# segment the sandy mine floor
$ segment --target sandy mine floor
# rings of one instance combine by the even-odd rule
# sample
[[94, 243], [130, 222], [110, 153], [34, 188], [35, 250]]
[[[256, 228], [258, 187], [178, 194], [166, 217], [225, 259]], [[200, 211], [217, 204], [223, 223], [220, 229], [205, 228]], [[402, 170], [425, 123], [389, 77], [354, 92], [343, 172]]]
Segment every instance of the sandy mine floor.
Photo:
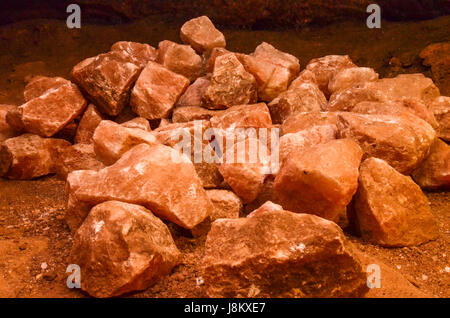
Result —
[[[72, 242], [70, 233], [63, 219], [65, 202], [64, 183], [51, 176], [31, 181], [12, 181], [0, 179], [0, 297], [85, 297], [84, 293], [66, 288], [66, 267], [70, 263], [68, 257]], [[154, 18], [149, 18], [132, 24], [115, 26], [93, 25], [82, 25], [81, 30], [70, 30], [65, 27], [65, 21], [35, 20], [0, 27], [0, 103], [20, 105], [23, 101], [22, 92], [28, 78], [36, 74], [68, 77], [71, 67], [82, 59], [108, 50], [113, 43], [119, 40], [145, 42], [155, 46], [162, 39], [178, 41], [178, 30], [182, 23]], [[422, 72], [430, 76], [429, 70], [421, 66], [418, 53], [430, 43], [449, 41], [450, 17], [444, 17], [439, 19], [413, 23], [384, 23], [381, 30], [370, 30], [364, 27], [364, 21], [359, 25], [344, 24], [325, 27], [299, 30], [270, 31], [254, 30], [229, 30], [222, 28], [230, 50], [250, 53], [261, 41], [267, 41], [279, 49], [297, 55], [303, 67], [311, 58], [332, 54], [348, 54], [358, 65], [372, 67], [383, 76], [392, 76], [399, 72], [406, 73]], [[360, 239], [349, 236], [359, 249], [367, 254], [367, 263], [382, 262], [389, 267], [382, 267], [382, 289], [369, 291], [368, 297], [387, 296], [450, 297], [450, 193], [427, 193], [434, 214], [439, 222], [440, 236], [438, 240], [413, 248], [383, 248], [364, 243]], [[171, 228], [177, 245], [183, 253], [183, 263], [175, 268], [172, 275], [165, 278], [146, 291], [133, 295], [139, 297], [206, 297], [202, 286], [197, 286], [196, 280], [200, 275], [200, 262], [203, 251], [204, 238], [194, 239], [183, 237], [175, 228]], [[389, 60], [394, 56], [410, 62], [408, 68], [396, 70], [389, 67]]]

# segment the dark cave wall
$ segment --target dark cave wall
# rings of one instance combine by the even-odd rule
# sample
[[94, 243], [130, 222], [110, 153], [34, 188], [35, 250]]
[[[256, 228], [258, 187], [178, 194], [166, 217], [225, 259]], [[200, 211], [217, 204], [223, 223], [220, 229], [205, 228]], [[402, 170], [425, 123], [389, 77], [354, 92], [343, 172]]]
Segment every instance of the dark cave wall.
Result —
[[82, 20], [89, 22], [115, 23], [124, 22], [154, 14], [160, 14], [166, 19], [179, 19], [184, 20], [204, 14], [208, 15], [219, 25], [254, 27], [266, 26], [273, 27], [297, 27], [309, 24], [327, 24], [337, 21], [363, 19], [367, 17], [366, 8], [369, 3], [378, 3], [382, 9], [382, 18], [391, 20], [427, 19], [450, 14], [450, 0], [381, 0], [377, 1], [365, 0], [77, 0], [46, 0], [1, 0], [0, 5], [0, 23], [5, 24], [33, 18], [50, 18], [63, 19], [67, 17], [66, 8], [69, 3], [78, 3], [82, 9]]

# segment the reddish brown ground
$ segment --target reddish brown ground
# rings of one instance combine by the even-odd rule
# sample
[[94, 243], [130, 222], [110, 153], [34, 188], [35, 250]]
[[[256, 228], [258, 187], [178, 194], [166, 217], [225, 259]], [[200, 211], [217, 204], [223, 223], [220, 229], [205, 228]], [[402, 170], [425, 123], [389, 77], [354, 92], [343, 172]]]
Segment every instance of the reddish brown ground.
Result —
[[[81, 297], [85, 295], [78, 291], [68, 289], [65, 284], [69, 253], [71, 246], [71, 235], [63, 219], [65, 201], [64, 182], [52, 177], [45, 177], [32, 181], [12, 181], [0, 179], [0, 297]], [[128, 40], [148, 43], [154, 46], [162, 39], [178, 40], [178, 32], [181, 22], [169, 24], [156, 18], [150, 18], [131, 24], [115, 26], [83, 25], [81, 30], [68, 30], [64, 21], [30, 21], [0, 27], [0, 103], [21, 104], [23, 100], [22, 92], [27, 78], [35, 74], [68, 76], [72, 66], [82, 59], [108, 50], [115, 41]], [[304, 66], [311, 58], [331, 54], [349, 54], [358, 65], [374, 67], [383, 77], [400, 73], [423, 72], [430, 77], [429, 71], [421, 65], [417, 55], [428, 43], [449, 41], [450, 17], [445, 17], [435, 20], [406, 24], [394, 23], [384, 23], [381, 30], [368, 30], [361, 21], [361, 25], [340, 24], [319, 29], [272, 31], [224, 30], [230, 50], [250, 52], [262, 41], [270, 42], [280, 49], [296, 55]], [[450, 243], [450, 193], [428, 193], [433, 212], [439, 221], [440, 236], [438, 240], [417, 247], [388, 249], [364, 243], [360, 239], [349, 236], [359, 249], [369, 255], [363, 259], [367, 264], [381, 261], [388, 266], [381, 265], [382, 285], [381, 290], [372, 290], [367, 296], [421, 296], [450, 297]], [[138, 297], [205, 297], [204, 290], [196, 282], [200, 275], [200, 262], [203, 251], [204, 238], [192, 239], [184, 237], [172, 228], [177, 245], [184, 255], [182, 264], [174, 269], [173, 274], [163, 279], [148, 290], [134, 295]], [[389, 66], [389, 60], [394, 56], [403, 61], [406, 68], [394, 69]], [[47, 263], [47, 268], [42, 269], [42, 263]]]

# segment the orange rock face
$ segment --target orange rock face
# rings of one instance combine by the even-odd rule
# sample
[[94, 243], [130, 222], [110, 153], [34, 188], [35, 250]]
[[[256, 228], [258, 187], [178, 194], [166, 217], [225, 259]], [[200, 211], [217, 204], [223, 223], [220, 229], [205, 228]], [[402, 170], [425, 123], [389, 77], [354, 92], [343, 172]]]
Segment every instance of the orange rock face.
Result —
[[76, 132], [75, 139], [75, 143], [92, 143], [92, 137], [94, 132], [98, 125], [103, 119], [102, 115], [100, 113], [93, 104], [89, 104], [80, 121]]
[[330, 91], [328, 90], [328, 86], [331, 79], [339, 72], [344, 69], [356, 66], [347, 55], [343, 56], [339, 55], [331, 55], [311, 60], [307, 65], [305, 69], [312, 72], [315, 76], [318, 85], [327, 98], [331, 95]]
[[208, 108], [215, 109], [224, 109], [236, 105], [251, 104], [257, 102], [257, 91], [255, 77], [246, 71], [244, 67], [233, 53], [227, 53], [216, 58], [214, 68], [209, 87], [207, 89], [203, 97], [203, 105]]
[[196, 78], [195, 82], [190, 85], [179, 99], [176, 104], [176, 106], [196, 106], [200, 107], [202, 104], [202, 99], [210, 83], [209, 79], [206, 77], [201, 77], [197, 79]]
[[81, 143], [65, 148], [58, 156], [57, 160], [55, 160], [55, 171], [59, 178], [65, 180], [68, 174], [73, 171], [78, 170], [99, 170], [104, 168], [104, 164], [97, 159], [95, 154], [94, 149], [92, 144], [83, 144]]
[[323, 93], [318, 88], [316, 85], [308, 83], [304, 83], [282, 93], [269, 104], [269, 107], [272, 119], [274, 123], [281, 124], [290, 116], [303, 112], [319, 112], [326, 109], [327, 101]]
[[282, 163], [280, 170], [275, 179], [274, 187], [281, 200], [283, 208], [296, 212], [315, 214], [335, 222], [350, 202], [358, 186], [358, 169], [363, 153], [361, 149], [353, 140], [341, 139], [318, 145], [296, 153], [291, 152], [289, 157]]
[[421, 164], [417, 169], [413, 171], [412, 176], [417, 184], [423, 189], [434, 190], [441, 189], [445, 190], [450, 188], [450, 146], [438, 138], [431, 148], [430, 155]]
[[36, 135], [29, 134], [25, 134], [18, 137], [8, 139], [1, 144], [0, 149], [0, 175], [12, 179], [31, 179], [50, 174], [55, 172], [55, 160], [60, 152], [71, 145], [68, 141], [50, 138], [42, 138]]
[[139, 204], [150, 209], [155, 215], [175, 223], [186, 229], [191, 229], [206, 219], [210, 214], [213, 208], [202, 186], [191, 161], [172, 148], [158, 144], [152, 146], [141, 144], [136, 146], [126, 153], [114, 164], [97, 172], [84, 170], [71, 172], [67, 177], [66, 192], [68, 196], [68, 202], [66, 212], [66, 220], [73, 232], [80, 226], [92, 206], [108, 200], [116, 200], [124, 202]]
[[365, 158], [370, 157], [374, 157], [382, 159], [386, 161], [399, 172], [407, 174], [419, 166], [422, 161], [428, 156], [431, 146], [434, 142], [436, 137], [436, 133], [430, 125], [416, 116], [401, 117], [388, 115], [364, 115], [353, 113], [347, 113], [343, 112], [338, 114], [339, 121], [338, 124], [339, 136], [342, 138], [349, 138], [355, 140], [361, 147], [365, 154]]
[[14, 128], [7, 122], [6, 117], [8, 112], [11, 111], [15, 111], [17, 107], [13, 105], [10, 105], [0, 104], [0, 143], [5, 140], [9, 138], [16, 137], [21, 132]]
[[434, 114], [436, 119], [439, 123], [438, 132], [439, 137], [446, 141], [450, 141], [450, 97], [445, 96], [441, 96], [434, 99], [430, 106], [430, 107]]
[[135, 146], [139, 144], [144, 143], [151, 145], [156, 143], [156, 137], [149, 132], [138, 128], [128, 128], [111, 121], [103, 120], [97, 127], [93, 136], [93, 143], [95, 152], [100, 161], [101, 161], [106, 165], [110, 165], [117, 161], [122, 155]]
[[361, 67], [349, 67], [351, 68], [346, 68], [336, 73], [331, 79], [328, 85], [328, 91], [332, 94], [338, 91], [353, 87], [358, 84], [366, 82], [372, 82], [378, 80], [379, 75], [371, 68]]
[[349, 212], [349, 217], [355, 225], [363, 237], [373, 243], [385, 246], [407, 246], [420, 244], [436, 238], [438, 234], [437, 226], [426, 197], [409, 176], [405, 176], [399, 173], [386, 162], [376, 158], [369, 158], [363, 162], [360, 169], [359, 186], [354, 202], [353, 211]]
[[272, 127], [272, 123], [268, 107], [265, 103], [257, 103], [259, 104], [245, 105], [239, 105], [231, 107], [215, 116], [211, 117], [211, 126], [215, 128], [223, 129], [223, 130], [239, 128], [268, 128]]
[[76, 86], [75, 84], [69, 83], [56, 88], [48, 90], [42, 95], [33, 99], [22, 105], [18, 109], [21, 114], [21, 120], [26, 131], [32, 133], [40, 135], [44, 137], [49, 137], [53, 136], [82, 113], [87, 105], [87, 103]]
[[61, 77], [55, 77], [35, 76], [26, 86], [24, 92], [24, 97], [27, 102], [42, 95], [47, 91], [51, 89], [55, 89], [71, 82]]
[[203, 68], [203, 62], [201, 57], [188, 45], [183, 45], [167, 40], [159, 42], [158, 49], [158, 57], [156, 61], [164, 66], [168, 69], [174, 72], [184, 76], [190, 80], [191, 82], [201, 75]]
[[157, 57], [157, 50], [153, 47], [147, 44], [138, 43], [136, 42], [120, 41], [113, 44], [110, 51], [117, 51], [122, 53], [128, 57], [129, 61], [135, 64], [141, 68], [144, 68], [146, 64], [150, 61], [155, 61]]
[[134, 118], [121, 124], [124, 127], [128, 128], [139, 129], [149, 132], [151, 131], [151, 128], [148, 120], [144, 118], [140, 117], [135, 117], [137, 118]]
[[132, 85], [134, 84], [137, 79], [142, 68], [129, 61], [129, 55], [120, 51], [113, 51], [86, 59], [75, 65], [72, 71], [72, 76], [76, 84], [88, 95], [90, 99], [98, 108], [102, 112], [111, 116], [117, 116], [128, 102]]
[[212, 222], [218, 219], [223, 218], [239, 218], [240, 214], [243, 210], [243, 206], [242, 202], [238, 196], [231, 191], [218, 189], [212, 189], [206, 191], [209, 198], [214, 206], [214, 209], [210, 216], [210, 219]]
[[208, 51], [216, 47], [225, 47], [226, 43], [224, 35], [218, 30], [215, 27], [211, 21], [207, 16], [203, 16], [187, 21], [181, 28], [180, 33], [180, 37], [183, 42], [192, 46], [197, 52], [201, 53], [205, 51]]
[[189, 80], [184, 76], [177, 74], [154, 62], [149, 62], [140, 75], [132, 91], [130, 103], [134, 112], [140, 116], [149, 119], [153, 119], [168, 118], [172, 109], [179, 98], [185, 91], [189, 84]]
[[337, 91], [331, 95], [327, 108], [328, 111], [351, 111], [357, 105], [362, 102], [388, 102], [389, 100], [388, 96], [382, 91], [376, 88], [373, 82], [365, 82], [356, 85], [349, 88]]
[[140, 206], [116, 201], [107, 201], [94, 207], [91, 211], [83, 224], [76, 233], [71, 254], [71, 261], [81, 267], [81, 288], [92, 296], [97, 297], [110, 297], [119, 296], [126, 293], [146, 289], [162, 277], [169, 274], [174, 266], [180, 263], [181, 255], [174, 242], [167, 226], [150, 211]]
[[173, 123], [183, 123], [192, 121], [197, 120], [208, 120], [217, 115], [223, 114], [223, 111], [217, 110], [212, 110], [206, 109], [202, 107], [196, 106], [190, 106], [192, 107], [186, 106], [188, 107], [179, 107], [175, 108], [172, 114], [172, 119]]
[[206, 240], [203, 275], [206, 289], [209, 297], [361, 297], [367, 290], [365, 273], [355, 254], [352, 246], [348, 243], [339, 227], [334, 223], [312, 215], [294, 213], [286, 211], [268, 211], [245, 218], [233, 219], [221, 219], [214, 222]]
[[291, 116], [284, 121], [281, 127], [282, 134], [293, 133], [316, 126], [327, 125], [336, 125], [338, 121], [337, 117], [337, 113], [331, 112], [315, 112], [311, 113], [299, 113]]

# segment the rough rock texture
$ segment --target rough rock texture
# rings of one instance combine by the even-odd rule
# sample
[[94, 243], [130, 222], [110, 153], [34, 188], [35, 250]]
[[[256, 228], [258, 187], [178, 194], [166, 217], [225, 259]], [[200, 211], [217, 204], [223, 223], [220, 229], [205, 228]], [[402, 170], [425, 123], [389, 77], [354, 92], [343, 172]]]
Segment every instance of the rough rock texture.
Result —
[[[269, 171], [270, 163], [268, 148], [260, 142], [257, 138], [248, 138], [237, 142], [224, 154], [223, 163], [219, 166], [219, 170], [225, 181], [242, 200], [245, 203], [251, 202], [257, 197], [263, 186], [265, 178]], [[264, 153], [267, 155], [261, 157], [260, 152]]]
[[66, 148], [59, 154], [57, 160], [55, 160], [55, 171], [58, 177], [65, 180], [70, 172], [78, 170], [99, 170], [105, 167], [103, 163], [98, 160], [94, 151], [94, 148], [92, 144], [84, 144], [80, 143]]
[[164, 66], [168, 69], [174, 72], [184, 76], [192, 82], [201, 75], [203, 68], [203, 62], [201, 57], [188, 45], [183, 45], [167, 40], [159, 42], [158, 49], [158, 57], [156, 61]]
[[334, 223], [312, 215], [294, 213], [287, 211], [268, 211], [245, 218], [235, 219], [222, 219], [214, 222], [206, 240], [203, 275], [208, 296], [213, 297], [359, 297], [367, 291], [366, 276], [359, 261], [355, 256], [353, 247], [348, 243], [339, 227]]
[[450, 96], [450, 42], [444, 42], [442, 43], [435, 43], [428, 46], [420, 53], [420, 57], [424, 59], [423, 64], [431, 67], [432, 77], [434, 81], [439, 87], [443, 95]]
[[168, 118], [172, 109], [180, 96], [184, 93], [189, 84], [189, 80], [185, 77], [171, 71], [155, 62], [149, 62], [140, 75], [132, 91], [130, 103], [134, 112], [140, 116], [149, 119], [153, 119]]
[[431, 148], [430, 155], [421, 164], [418, 169], [413, 171], [412, 176], [416, 183], [423, 189], [431, 190], [444, 189], [442, 190], [450, 189], [450, 146], [438, 138]]
[[68, 141], [50, 138], [43, 138], [36, 135], [29, 134], [25, 134], [18, 137], [8, 139], [0, 145], [0, 175], [12, 179], [31, 179], [50, 174], [55, 172], [55, 160], [60, 152], [71, 145]]
[[229, 53], [231, 53], [235, 54], [238, 59], [240, 59], [241, 63], [244, 63], [243, 58], [245, 56], [244, 54], [234, 53], [224, 48], [219, 47], [215, 47], [210, 51], [205, 51], [202, 56], [205, 62], [205, 70], [208, 74], [213, 72], [216, 58], [220, 56]]
[[337, 117], [337, 113], [331, 112], [314, 112], [312, 113], [299, 113], [292, 116], [283, 122], [281, 129], [283, 135], [289, 133], [294, 133], [302, 130], [311, 128], [316, 126], [327, 125], [336, 125], [338, 121]]
[[400, 174], [385, 161], [377, 158], [369, 158], [362, 163], [360, 170], [359, 187], [354, 199], [354, 205], [348, 217], [363, 237], [373, 243], [385, 246], [407, 246], [420, 244], [436, 238], [439, 234], [435, 219], [431, 212], [428, 200], [421, 190], [419, 186], [414, 183], [411, 177]]
[[273, 201], [266, 201], [266, 202], [253, 211], [247, 215], [247, 218], [250, 218], [260, 214], [262, 214], [266, 212], [275, 212], [280, 211], [280, 212], [284, 211], [282, 207], [282, 206], [272, 202]]
[[150, 61], [155, 61], [157, 57], [157, 50], [153, 47], [147, 44], [125, 41], [120, 41], [113, 44], [110, 51], [118, 51], [122, 53], [128, 57], [129, 61], [135, 64], [141, 68], [144, 68], [146, 64]]
[[75, 143], [92, 143], [92, 139], [94, 132], [98, 125], [103, 119], [102, 115], [100, 113], [93, 104], [89, 104], [80, 121], [76, 132], [75, 139]]
[[32, 133], [45, 137], [49, 137], [53, 136], [83, 112], [87, 103], [78, 89], [75, 85], [70, 82], [56, 88], [48, 90], [42, 95], [31, 100], [20, 106], [18, 109], [21, 114], [21, 120], [26, 131]]
[[312, 72], [315, 76], [318, 85], [327, 98], [331, 95], [328, 86], [330, 81], [337, 73], [346, 68], [355, 67], [357, 66], [353, 63], [348, 55], [330, 55], [325, 57], [317, 58], [312, 60], [307, 64], [306, 69]]
[[353, 140], [341, 139], [318, 145], [299, 152], [291, 152], [289, 158], [283, 162], [274, 184], [275, 189], [282, 202], [282, 206], [286, 209], [297, 212], [314, 214], [333, 221], [337, 220], [351, 200], [358, 186], [358, 170], [363, 153], [360, 147]]
[[146, 119], [141, 117], [137, 117], [133, 119], [132, 119], [121, 124], [124, 127], [128, 128], [139, 129], [149, 132], [151, 131], [151, 127], [149, 121]]
[[402, 173], [407, 174], [419, 166], [422, 161], [428, 156], [431, 146], [434, 142], [437, 134], [431, 126], [421, 119], [415, 116], [402, 117], [386, 115], [364, 115], [353, 113], [347, 113], [343, 112], [338, 114], [339, 121], [338, 126], [339, 134], [341, 138], [349, 138], [355, 140], [361, 147], [365, 154], [365, 158], [370, 157], [375, 157], [385, 160], [393, 167]]
[[338, 91], [331, 95], [327, 108], [328, 111], [351, 111], [358, 104], [362, 102], [388, 102], [389, 98], [387, 97], [386, 92], [381, 91], [375, 87], [374, 82], [364, 82], [356, 85], [349, 88]]
[[251, 104], [257, 102], [257, 95], [256, 80], [251, 74], [246, 71], [244, 67], [233, 53], [227, 53], [216, 58], [214, 68], [209, 87], [207, 89], [203, 97], [203, 105], [208, 108], [215, 109], [224, 109], [236, 105]]
[[25, 101], [29, 101], [42, 95], [46, 92], [51, 89], [55, 89], [71, 82], [61, 77], [56, 77], [34, 76], [31, 80], [26, 86], [24, 90], [24, 95]]
[[295, 57], [287, 53], [281, 52], [268, 43], [264, 42], [257, 46], [253, 54], [247, 55], [241, 55], [240, 59], [247, 71], [251, 73], [255, 77], [258, 88], [258, 96], [260, 100], [270, 102], [281, 93], [287, 90], [290, 83], [298, 74], [300, 67], [299, 60]]
[[149, 132], [138, 128], [128, 128], [124, 126], [108, 120], [103, 120], [97, 127], [93, 136], [93, 140], [94, 150], [99, 160], [101, 161], [106, 165], [110, 165], [116, 162], [122, 155], [135, 146], [139, 144], [144, 143], [151, 145], [157, 143], [155, 136]]
[[211, 222], [221, 218], [238, 218], [242, 212], [243, 208], [243, 204], [238, 196], [232, 192], [227, 190], [211, 189], [213, 190], [207, 190], [206, 192], [214, 207], [213, 211], [210, 216]]
[[101, 112], [113, 116], [117, 116], [128, 102], [131, 88], [137, 79], [142, 68], [131, 62], [130, 63], [129, 55], [120, 51], [111, 51], [111, 52], [88, 58], [75, 65], [71, 73], [74, 80], [89, 97]]
[[274, 123], [281, 124], [290, 116], [302, 112], [319, 112], [326, 109], [327, 101], [323, 93], [318, 89], [316, 85], [309, 83], [303, 83], [282, 93], [277, 97], [268, 105], [270, 110], [271, 116]]
[[157, 144], [152, 146], [141, 144], [136, 146], [126, 153], [113, 165], [98, 171], [74, 171], [67, 176], [66, 191], [68, 198], [66, 213], [66, 220], [73, 232], [80, 226], [92, 206], [108, 200], [116, 200], [124, 202], [140, 204], [149, 209], [157, 216], [175, 223], [184, 228], [191, 229], [206, 219], [210, 214], [213, 207], [204, 190], [190, 160], [169, 147]]
[[180, 37], [183, 42], [191, 45], [197, 52], [201, 53], [205, 51], [209, 51], [215, 47], [225, 47], [226, 43], [224, 35], [218, 30], [215, 27], [211, 21], [207, 16], [202, 16], [197, 18], [190, 20], [183, 24], [180, 31]]
[[293, 80], [289, 86], [289, 89], [293, 89], [303, 84], [304, 83], [309, 83], [318, 86], [318, 83], [315, 75], [312, 71], [305, 69], [302, 71], [301, 71], [299, 75]]
[[328, 91], [332, 94], [338, 91], [349, 88], [357, 84], [367, 82], [372, 82], [378, 80], [379, 75], [372, 68], [362, 67], [349, 67], [351, 68], [346, 68], [340, 71], [333, 76], [329, 82], [328, 87]]
[[21, 132], [24, 130], [24, 126], [21, 117], [22, 116], [21, 111], [18, 107], [16, 107], [8, 110], [5, 117], [6, 122], [15, 130], [19, 132]]
[[450, 97], [445, 96], [441, 96], [434, 99], [430, 106], [431, 110], [434, 112], [435, 117], [439, 124], [438, 131], [438, 136], [444, 140], [450, 142]]
[[202, 99], [210, 83], [209, 79], [206, 77], [200, 77], [195, 80], [186, 90], [182, 96], [177, 100], [176, 106], [196, 106], [200, 107], [202, 104]]
[[265, 103], [257, 103], [259, 104], [233, 106], [213, 117], [210, 120], [212, 127], [224, 130], [232, 130], [238, 128], [268, 128], [272, 127], [272, 122], [268, 107]]
[[223, 114], [223, 111], [212, 110], [206, 109], [202, 107], [196, 106], [190, 106], [185, 107], [177, 107], [173, 110], [172, 117], [172, 123], [181, 123], [188, 122], [196, 120], [208, 120], [217, 115]]
[[332, 140], [336, 139], [337, 133], [337, 127], [334, 125], [321, 125], [319, 126], [315, 126], [308, 129], [302, 130], [295, 133], [289, 133], [284, 135], [280, 138], [279, 145], [279, 154], [281, 163], [290, 156], [292, 152], [296, 153], [301, 151], [309, 147], [319, 144], [326, 143]]
[[16, 110], [17, 106], [11, 105], [0, 104], [0, 143], [5, 140], [9, 138], [15, 137], [19, 135], [20, 131], [18, 131], [14, 128], [7, 122], [6, 117], [8, 112]]
[[109, 297], [118, 296], [127, 293], [146, 289], [163, 276], [168, 275], [174, 267], [180, 263], [181, 255], [174, 242], [167, 226], [150, 211], [141, 206], [115, 201], [108, 201], [98, 205], [93, 208], [83, 224], [78, 230], [74, 238], [74, 242], [71, 254], [71, 261], [81, 267], [81, 288], [92, 296], [97, 297]]

